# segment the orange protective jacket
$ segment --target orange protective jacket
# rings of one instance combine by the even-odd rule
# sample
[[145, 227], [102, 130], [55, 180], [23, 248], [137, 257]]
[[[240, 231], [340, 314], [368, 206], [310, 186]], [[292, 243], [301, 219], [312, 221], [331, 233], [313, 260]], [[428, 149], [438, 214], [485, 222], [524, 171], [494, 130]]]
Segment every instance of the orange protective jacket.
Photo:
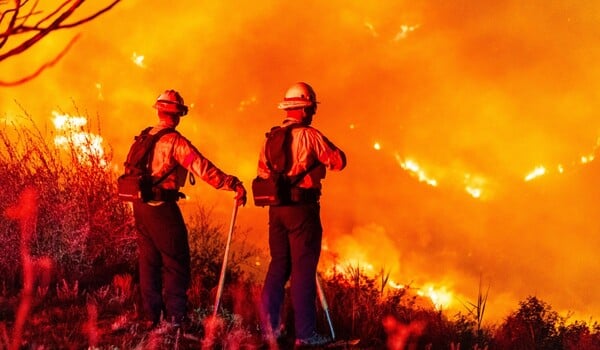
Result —
[[[160, 138], [156, 143], [151, 165], [151, 172], [154, 179], [158, 179], [175, 167], [175, 170], [172, 172], [161, 182], [157, 186], [164, 189], [171, 190], [179, 190], [180, 187], [184, 186], [188, 171], [192, 172], [195, 176], [200, 178], [215, 188], [226, 190], [234, 190], [235, 185], [240, 182], [235, 176], [227, 175], [206, 158], [193, 146], [189, 140], [179, 133], [167, 133]], [[150, 134], [155, 134], [164, 127], [160, 125], [150, 130]]]
[[[292, 139], [291, 146], [292, 164], [290, 169], [286, 175], [293, 176], [303, 172], [317, 162], [320, 164], [311, 170], [296, 186], [308, 189], [321, 189], [321, 180], [325, 177], [327, 169], [337, 171], [344, 169], [346, 165], [346, 159], [345, 154], [330, 141], [318, 130], [309, 126], [292, 128], [291, 133]], [[258, 176], [262, 178], [268, 178], [271, 172], [267, 165], [267, 160], [265, 154], [266, 139], [263, 144], [259, 158], [258, 169]], [[285, 119], [281, 127], [285, 127], [298, 122], [292, 119]]]

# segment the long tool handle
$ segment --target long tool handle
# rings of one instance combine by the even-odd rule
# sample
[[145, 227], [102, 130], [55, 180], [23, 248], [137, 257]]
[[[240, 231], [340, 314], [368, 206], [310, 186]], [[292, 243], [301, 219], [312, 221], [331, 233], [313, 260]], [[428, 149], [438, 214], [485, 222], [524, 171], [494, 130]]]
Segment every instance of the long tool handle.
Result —
[[217, 314], [224, 285], [228, 256], [234, 228], [238, 210], [238, 206], [237, 201], [234, 200], [234, 206], [230, 226], [227, 239], [223, 260], [219, 281], [217, 292], [214, 305], [213, 314], [214, 318]]
[[331, 334], [332, 340], [336, 340], [336, 337], [332, 322], [329, 311], [329, 309], [324, 292], [322, 288], [318, 274], [316, 276], [316, 283], [318, 296], [321, 302], [322, 307], [325, 313], [327, 319]]

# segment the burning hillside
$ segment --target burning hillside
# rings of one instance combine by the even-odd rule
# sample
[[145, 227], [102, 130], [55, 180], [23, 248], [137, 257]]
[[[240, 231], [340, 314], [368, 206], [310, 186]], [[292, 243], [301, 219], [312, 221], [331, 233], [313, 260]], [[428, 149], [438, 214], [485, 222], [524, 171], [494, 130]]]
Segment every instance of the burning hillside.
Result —
[[[99, 116], [104, 142], [113, 148], [114, 163], [120, 165], [134, 134], [157, 121], [151, 106], [158, 93], [170, 87], [179, 90], [192, 108], [179, 127], [205, 155], [226, 171], [238, 174], [247, 185], [256, 174], [258, 152], [265, 132], [283, 118], [275, 106], [290, 83], [303, 80], [314, 86], [321, 104], [313, 122], [348, 154], [348, 168], [342, 173], [329, 174], [325, 180], [322, 208], [327, 248], [322, 264], [350, 262], [388, 271], [395, 285], [411, 285], [434, 294], [446, 293], [459, 300], [474, 300], [480, 281], [490, 285], [489, 318], [502, 316], [526, 295], [537, 294], [561, 311], [570, 310], [585, 317], [600, 315], [597, 257], [600, 246], [596, 216], [597, 140], [600, 135], [600, 122], [597, 115], [600, 48], [597, 44], [598, 3], [493, 1], [423, 2], [321, 2], [285, 3], [266, 1], [243, 4], [183, 1], [148, 5], [140, 0], [123, 3], [81, 29], [81, 37], [59, 63], [28, 84], [5, 89], [0, 97], [4, 119], [12, 122], [22, 107], [45, 124], [54, 109], [75, 105]], [[48, 39], [25, 55], [3, 62], [0, 75], [11, 81], [68, 43], [72, 33], [66, 32]], [[231, 198], [200, 185], [184, 190], [193, 199], [182, 205], [190, 213], [198, 201], [213, 204], [225, 214]], [[251, 228], [254, 242], [266, 242], [266, 210], [249, 206], [239, 211], [240, 224]]]

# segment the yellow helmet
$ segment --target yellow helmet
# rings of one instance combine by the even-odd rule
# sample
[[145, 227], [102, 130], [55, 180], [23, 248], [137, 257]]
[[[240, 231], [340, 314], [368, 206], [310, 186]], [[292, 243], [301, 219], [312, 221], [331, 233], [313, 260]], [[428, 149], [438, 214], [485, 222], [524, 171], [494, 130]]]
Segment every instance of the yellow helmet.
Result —
[[188, 107], [184, 103], [184, 101], [180, 94], [176, 91], [171, 89], [172, 90], [166, 90], [161, 94], [158, 97], [153, 107], [160, 111], [170, 114], [176, 114], [180, 116], [185, 116], [188, 111]]
[[281, 109], [286, 110], [302, 108], [314, 106], [318, 103], [316, 99], [316, 94], [311, 86], [304, 82], [299, 82], [294, 84], [288, 89], [282, 102], [279, 103], [278, 108]]

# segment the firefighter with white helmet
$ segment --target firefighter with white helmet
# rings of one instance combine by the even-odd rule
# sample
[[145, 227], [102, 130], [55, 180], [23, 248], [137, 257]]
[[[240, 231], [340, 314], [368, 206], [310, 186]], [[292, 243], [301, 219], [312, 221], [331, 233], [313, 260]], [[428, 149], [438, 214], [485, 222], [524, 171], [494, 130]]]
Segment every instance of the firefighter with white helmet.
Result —
[[[281, 315], [284, 298], [284, 288], [287, 281], [291, 280], [291, 298], [294, 315], [295, 343], [299, 346], [318, 346], [328, 343], [331, 339], [316, 332], [316, 272], [320, 254], [323, 229], [321, 225], [320, 210], [321, 181], [325, 176], [326, 170], [340, 171], [346, 167], [346, 158], [344, 153], [324, 136], [319, 130], [310, 126], [318, 104], [315, 92], [311, 86], [303, 81], [294, 84], [288, 89], [278, 107], [286, 112], [281, 128], [289, 128], [291, 139], [288, 149], [282, 150], [290, 155], [286, 174], [288, 178], [295, 178], [297, 182], [290, 188], [290, 201], [280, 205], [270, 205], [269, 210], [269, 245], [271, 259], [265, 279], [262, 294], [263, 322], [267, 335], [271, 334], [280, 339], [284, 336], [284, 332]], [[265, 179], [269, 178], [275, 169], [271, 166], [272, 150], [267, 145], [267, 139], [260, 152], [257, 177]]]
[[303, 108], [312, 107], [316, 108], [317, 101], [315, 93], [311, 86], [303, 82], [299, 82], [292, 85], [286, 92], [284, 99], [278, 105], [279, 109], [288, 110], [298, 109]]
[[159, 95], [153, 107], [162, 112], [169, 114], [177, 114], [181, 116], [187, 115], [188, 111], [188, 107], [184, 103], [184, 101], [180, 94], [176, 91], [171, 89], [165, 91]]
[[246, 205], [246, 191], [242, 183], [237, 177], [224, 173], [198, 151], [188, 139], [175, 130], [181, 118], [189, 112], [180, 94], [174, 90], [167, 90], [159, 95], [153, 106], [157, 111], [159, 122], [154, 126], [147, 129], [151, 136], [165, 129], [172, 129], [160, 136], [153, 149], [148, 168], [153, 179], [161, 179], [154, 190], [155, 198], [145, 203], [141, 201], [133, 201], [133, 209], [138, 236], [140, 284], [146, 321], [150, 327], [156, 326], [161, 318], [161, 311], [165, 311], [164, 319], [170, 322], [173, 327], [180, 327], [186, 318], [187, 292], [191, 279], [190, 256], [187, 229], [177, 201], [183, 195], [179, 190], [185, 183], [189, 171], [215, 188], [234, 192], [237, 205]]

